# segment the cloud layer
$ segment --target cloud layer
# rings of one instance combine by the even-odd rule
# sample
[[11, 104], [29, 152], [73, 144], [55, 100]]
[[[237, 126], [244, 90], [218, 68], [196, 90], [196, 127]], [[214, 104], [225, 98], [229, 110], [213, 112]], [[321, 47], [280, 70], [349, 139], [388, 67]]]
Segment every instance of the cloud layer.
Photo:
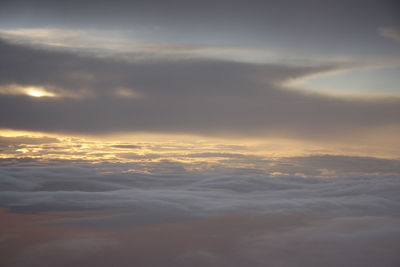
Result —
[[0, 85], [4, 87], [16, 85], [21, 86], [42, 88], [60, 97], [49, 97], [35, 98], [25, 95], [0, 94], [0, 127], [40, 131], [93, 133], [142, 131], [194, 133], [198, 134], [271, 135], [285, 135], [312, 138], [342, 136], [360, 133], [367, 129], [373, 131], [379, 128], [399, 125], [400, 102], [398, 98], [365, 100], [359, 99], [346, 99], [308, 93], [283, 88], [282, 83], [291, 79], [338, 69], [341, 65], [302, 66], [267, 64], [256, 64], [206, 59], [138, 59], [128, 62], [110, 58], [104, 59], [79, 55], [71, 53], [44, 50], [9, 44], [2, 41], [0, 45], [1, 57]]
[[[104, 165], [75, 167], [31, 168], [2, 168], [0, 200], [3, 206], [19, 211], [34, 211], [127, 209], [133, 209], [136, 219], [142, 217], [147, 222], [153, 218], [155, 221], [174, 218], [213, 216], [222, 214], [251, 213], [269, 214], [274, 213], [299, 213], [325, 215], [363, 215], [398, 215], [400, 203], [398, 195], [400, 177], [396, 174], [369, 174], [365, 173], [329, 178], [319, 178], [290, 175], [270, 175], [248, 171], [241, 174], [232, 169], [218, 169], [203, 172], [187, 171], [178, 164], [164, 163], [164, 167], [160, 169], [160, 163], [154, 163], [154, 174], [146, 174], [128, 171], [120, 166]], [[286, 163], [287, 168], [290, 169], [290, 164]], [[129, 167], [134, 168], [133, 164]]]
[[[174, 266], [186, 266], [209, 265], [242, 267], [247, 266], [334, 266], [341, 265], [362, 266], [366, 265], [396, 267], [400, 260], [398, 254], [400, 235], [399, 161], [368, 158], [323, 156], [313, 156], [264, 161], [275, 172], [273, 176], [256, 169], [222, 168], [188, 171], [183, 163], [162, 161], [145, 164], [108, 164], [72, 165], [45, 167], [0, 167], [0, 204], [8, 210], [0, 209], [0, 249], [6, 252], [0, 262], [5, 266], [87, 266], [87, 264], [99, 266], [165, 266], [166, 262]], [[246, 156], [224, 154], [225, 158], [245, 160]], [[212, 156], [203, 154], [192, 154], [191, 157]], [[145, 173], [132, 170], [144, 168]]]
[[[374, 265], [397, 266], [400, 260], [398, 255], [400, 215], [399, 174], [365, 174], [337, 177], [272, 176], [248, 172], [240, 174], [231, 169], [221, 169], [202, 173], [186, 171], [170, 165], [169, 171], [147, 174], [123, 171], [120, 166], [100, 165], [38, 168], [1, 168], [0, 203], [9, 210], [0, 209], [1, 234], [0, 249], [7, 252], [1, 261], [4, 266], [85, 266], [89, 264], [99, 266], [117, 265], [122, 266], [165, 266], [165, 262], [174, 266], [195, 266], [199, 264], [223, 266], [301, 266]], [[313, 164], [324, 159], [310, 158], [301, 162], [309, 161]], [[297, 165], [301, 160], [292, 158], [292, 164]], [[291, 169], [287, 160], [283, 164]]]

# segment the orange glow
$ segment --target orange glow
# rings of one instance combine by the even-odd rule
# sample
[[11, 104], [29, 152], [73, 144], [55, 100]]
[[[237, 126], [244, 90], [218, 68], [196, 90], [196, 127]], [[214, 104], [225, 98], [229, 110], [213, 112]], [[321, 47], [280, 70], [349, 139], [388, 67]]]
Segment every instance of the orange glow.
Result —
[[213, 138], [185, 135], [162, 135], [140, 134], [88, 137], [59, 135], [36, 132], [18, 131], [4, 129], [0, 131], [0, 139], [2, 146], [0, 153], [0, 159], [12, 162], [17, 162], [21, 159], [30, 159], [32, 164], [43, 165], [56, 163], [61, 164], [69, 164], [128, 163], [136, 163], [135, 167], [127, 167], [126, 171], [147, 171], [146, 166], [153, 163], [175, 162], [183, 165], [188, 170], [201, 170], [220, 167], [239, 168], [253, 168], [266, 171], [274, 165], [274, 161], [282, 158], [315, 155], [325, 155], [370, 156], [392, 158], [398, 157], [398, 151], [385, 148], [370, 147], [328, 144], [322, 145], [316, 142], [309, 142], [297, 140], [279, 139], [231, 139]]

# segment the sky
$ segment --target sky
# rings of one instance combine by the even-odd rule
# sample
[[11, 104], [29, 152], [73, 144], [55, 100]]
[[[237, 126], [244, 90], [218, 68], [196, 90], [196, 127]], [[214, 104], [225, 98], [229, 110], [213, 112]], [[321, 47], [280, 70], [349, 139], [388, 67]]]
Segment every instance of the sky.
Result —
[[133, 266], [224, 266], [398, 266], [400, 243], [400, 137], [400, 6], [398, 1], [381, 0], [227, 1], [92, 1], [47, 1], [3, 0], [0, 4], [0, 219], [0, 249], [9, 253], [0, 257], [0, 265], [9, 266]]

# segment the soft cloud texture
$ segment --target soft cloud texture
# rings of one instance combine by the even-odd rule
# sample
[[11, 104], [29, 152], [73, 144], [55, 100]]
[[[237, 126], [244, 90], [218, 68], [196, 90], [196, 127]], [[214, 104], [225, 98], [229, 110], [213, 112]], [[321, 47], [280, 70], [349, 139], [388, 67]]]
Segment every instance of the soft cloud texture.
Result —
[[219, 167], [188, 171], [189, 164], [165, 161], [145, 163], [73, 165], [46, 167], [1, 167], [0, 172], [0, 202], [8, 211], [0, 210], [4, 243], [0, 241], [0, 249], [8, 252], [1, 262], [6, 266], [85, 266], [89, 264], [99, 266], [114, 264], [121, 266], [165, 266], [165, 262], [177, 266], [195, 266], [199, 264], [225, 266], [264, 266], [269, 263], [278, 266], [335, 266], [339, 265], [364, 266], [368, 264], [393, 267], [398, 265], [400, 200], [398, 196], [400, 164], [398, 160], [335, 156], [321, 156], [301, 157], [267, 160], [239, 154], [193, 153], [187, 157], [218, 157], [235, 161], [255, 161], [268, 166], [268, 170]]
[[[320, 169], [336, 161], [339, 166], [325, 170], [336, 173], [329, 178], [323, 171], [324, 176], [317, 178], [312, 176], [312, 171], [300, 174], [303, 167], [297, 167], [298, 159], [280, 163], [286, 167], [288, 174], [274, 175], [248, 170], [242, 173], [226, 168], [204, 171], [188, 171], [184, 169], [185, 165], [164, 162], [147, 164], [147, 172], [153, 167], [153, 174], [147, 174], [125, 170], [135, 168], [135, 164], [121, 165], [88, 166], [84, 167], [22, 168], [2, 168], [1, 173], [2, 178], [1, 185], [0, 200], [3, 205], [17, 211], [31, 211], [81, 210], [92, 209], [98, 210], [111, 209], [134, 209], [135, 218], [143, 216], [146, 222], [152, 218], [157, 221], [163, 218], [198, 217], [237, 213], [258, 213], [262, 214], [279, 213], [298, 213], [347, 216], [352, 215], [393, 215], [398, 214], [400, 203], [397, 193], [399, 189], [398, 162], [392, 163], [394, 168], [389, 174], [377, 173], [384, 165], [377, 164], [376, 171], [368, 173], [348, 174], [342, 173], [340, 178], [335, 174], [341, 172], [341, 159], [330, 158], [326, 164], [317, 163], [318, 158], [310, 158], [308, 165], [301, 163], [307, 170], [307, 166], [316, 168], [315, 174], [321, 174]], [[274, 162], [271, 168], [272, 173], [283, 172], [285, 168]]]

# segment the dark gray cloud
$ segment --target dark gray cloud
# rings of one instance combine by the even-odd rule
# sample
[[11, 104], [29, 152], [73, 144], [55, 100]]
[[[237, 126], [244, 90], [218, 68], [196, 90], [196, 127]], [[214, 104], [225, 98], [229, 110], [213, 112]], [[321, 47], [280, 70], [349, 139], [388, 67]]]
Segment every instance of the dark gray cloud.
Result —
[[[268, 64], [255, 64], [203, 59], [170, 59], [136, 60], [132, 62], [87, 57], [70, 53], [41, 50], [0, 42], [1, 57], [0, 84], [4, 86], [15, 84], [26, 86], [40, 86], [51, 92], [67, 96], [59, 98], [35, 98], [19, 95], [0, 95], [0, 127], [40, 131], [94, 133], [135, 131], [177, 132], [203, 134], [270, 135], [286, 135], [298, 137], [318, 138], [325, 135], [329, 137], [357, 133], [366, 129], [399, 125], [400, 102], [398, 98], [366, 100], [340, 98], [300, 92], [281, 88], [279, 84], [290, 79], [341, 68], [341, 65], [332, 64], [320, 66], [299, 66]], [[117, 95], [121, 88], [126, 91], [133, 92], [133, 97]], [[76, 95], [82, 98], [67, 97]]]

